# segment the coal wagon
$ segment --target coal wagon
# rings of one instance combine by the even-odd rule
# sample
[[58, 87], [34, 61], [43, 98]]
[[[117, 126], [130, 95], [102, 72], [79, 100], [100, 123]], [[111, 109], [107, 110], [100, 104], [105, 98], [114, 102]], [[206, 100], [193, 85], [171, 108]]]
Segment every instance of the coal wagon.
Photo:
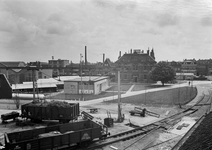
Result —
[[24, 150], [48, 150], [59, 149], [72, 146], [75, 145], [80, 145], [81, 147], [85, 147], [89, 145], [92, 140], [96, 139], [100, 139], [108, 135], [108, 131], [106, 126], [97, 123], [90, 120], [82, 120], [84, 121], [80, 121], [71, 123], [62, 124], [34, 129], [9, 133], [5, 133], [4, 135], [5, 143], [5, 149], [10, 150], [19, 150], [17, 149]]
[[22, 117], [28, 118], [35, 122], [37, 121], [48, 120], [59, 120], [59, 122], [66, 123], [67, 123], [71, 120], [76, 120], [78, 117], [80, 112], [79, 107], [79, 103], [71, 103], [59, 102], [41, 103], [35, 103], [31, 102], [33, 103], [28, 103], [21, 106], [21, 112]]

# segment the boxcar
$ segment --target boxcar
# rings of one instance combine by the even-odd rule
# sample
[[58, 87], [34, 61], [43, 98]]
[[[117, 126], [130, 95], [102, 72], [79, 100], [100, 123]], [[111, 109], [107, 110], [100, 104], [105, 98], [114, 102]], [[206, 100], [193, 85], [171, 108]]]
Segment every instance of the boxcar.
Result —
[[72, 123], [69, 123], [40, 128], [22, 131], [17, 132], [7, 133], [4, 134], [5, 142], [5, 149], [10, 150], [18, 149], [23, 150], [45, 150], [60, 149], [65, 147], [69, 147], [74, 144], [78, 144], [84, 147], [89, 145], [89, 144], [93, 139], [100, 138], [100, 139], [106, 136], [108, 131], [106, 127], [99, 124], [90, 120], [83, 120], [85, 121], [80, 121]]
[[33, 121], [50, 120], [58, 120], [61, 122], [66, 123], [70, 121], [70, 120], [74, 120], [78, 118], [80, 112], [79, 107], [79, 103], [67, 103], [71, 106], [67, 107], [63, 107], [51, 106], [51, 107], [44, 105], [35, 105], [31, 103], [29, 103], [22, 105], [21, 108], [22, 117], [30, 118]]

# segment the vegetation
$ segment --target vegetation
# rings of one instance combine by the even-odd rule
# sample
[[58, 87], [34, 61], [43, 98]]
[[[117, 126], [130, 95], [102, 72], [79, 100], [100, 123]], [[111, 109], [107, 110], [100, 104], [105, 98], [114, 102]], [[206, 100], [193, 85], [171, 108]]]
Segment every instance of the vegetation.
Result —
[[161, 81], [161, 82], [163, 86], [165, 82], [166, 83], [170, 81], [173, 81], [175, 78], [176, 73], [175, 73], [174, 69], [165, 62], [158, 62], [160, 63], [156, 64], [156, 66], [151, 70], [149, 75], [152, 80], [155, 81]]

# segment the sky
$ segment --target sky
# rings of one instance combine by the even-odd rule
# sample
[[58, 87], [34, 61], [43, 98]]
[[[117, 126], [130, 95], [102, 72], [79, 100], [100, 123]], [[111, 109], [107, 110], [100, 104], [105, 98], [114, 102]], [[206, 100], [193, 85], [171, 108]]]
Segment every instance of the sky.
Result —
[[54, 55], [54, 59], [66, 59], [75, 63], [80, 62], [80, 53], [84, 56], [85, 46], [87, 46], [87, 60], [92, 63], [102, 62], [104, 53], [107, 58], [114, 62], [118, 59], [119, 51], [123, 54], [130, 51], [130, 49], [140, 49], [145, 51], [154, 48], [156, 61], [183, 61], [183, 59], [208, 59], [212, 58], [212, 0], [0, 0], [0, 61], [21, 61], [28, 62], [37, 61], [48, 62]]

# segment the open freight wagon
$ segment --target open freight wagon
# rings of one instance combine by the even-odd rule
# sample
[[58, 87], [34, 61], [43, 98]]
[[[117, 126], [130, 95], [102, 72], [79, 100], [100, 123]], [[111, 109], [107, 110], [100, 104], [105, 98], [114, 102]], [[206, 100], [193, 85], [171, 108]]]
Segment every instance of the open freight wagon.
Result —
[[39, 128], [16, 132], [9, 133], [5, 133], [4, 137], [5, 141], [5, 149], [8, 150], [48, 150], [59, 149], [72, 146], [76, 144], [80, 145], [81, 147], [85, 147], [89, 145], [92, 140], [95, 139], [99, 138], [100, 139], [108, 135], [108, 130], [106, 126], [103, 126], [97, 123], [90, 120], [85, 120], [83, 121], [63, 124], [46, 127]]
[[[22, 117], [28, 118], [32, 120], [33, 121], [52, 120], [59, 120], [59, 122], [66, 123], [67, 123], [71, 120], [77, 120], [78, 117], [80, 112], [79, 107], [79, 103], [65, 103], [63, 104], [63, 102], [54, 102], [54, 106], [53, 104], [52, 106], [53, 102], [49, 103], [28, 103], [21, 106], [21, 112]], [[62, 103], [63, 105], [61, 105]]]

